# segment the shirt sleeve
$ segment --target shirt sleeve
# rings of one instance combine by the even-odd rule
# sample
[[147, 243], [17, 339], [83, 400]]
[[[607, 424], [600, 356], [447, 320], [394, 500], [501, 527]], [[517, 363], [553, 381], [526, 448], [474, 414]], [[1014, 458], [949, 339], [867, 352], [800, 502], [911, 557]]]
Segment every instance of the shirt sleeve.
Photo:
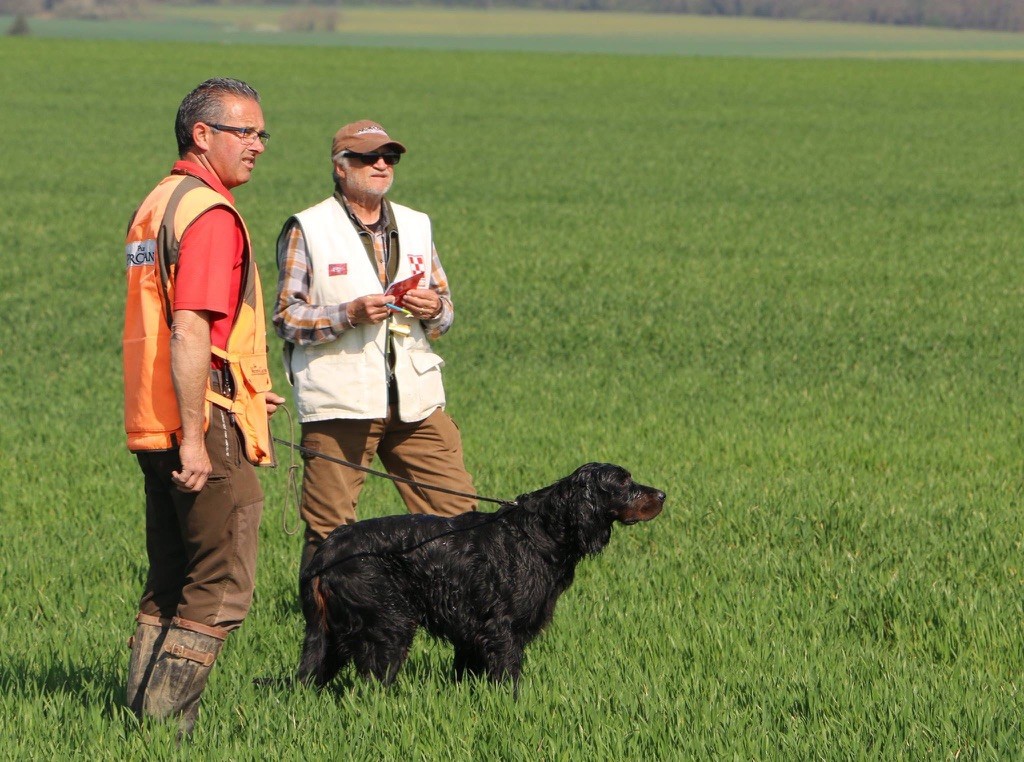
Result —
[[449, 330], [454, 320], [454, 310], [449, 283], [437, 253], [436, 247], [432, 242], [431, 275], [431, 286], [436, 292], [440, 298], [442, 307], [440, 313], [435, 317], [429, 320], [422, 321], [431, 340], [438, 338]]
[[300, 224], [293, 223], [278, 245], [277, 258], [279, 270], [277, 301], [272, 319], [277, 334], [285, 341], [298, 345], [313, 345], [333, 340], [352, 327], [347, 316], [347, 304], [319, 305], [312, 302], [310, 293], [311, 285], [311, 267]]
[[237, 294], [237, 288], [232, 289], [232, 284], [240, 279], [241, 253], [244, 247], [243, 234], [233, 213], [224, 207], [214, 207], [204, 213], [187, 228], [181, 240], [175, 276], [174, 299], [173, 309], [208, 311], [216, 317], [224, 317], [233, 314], [232, 293]]

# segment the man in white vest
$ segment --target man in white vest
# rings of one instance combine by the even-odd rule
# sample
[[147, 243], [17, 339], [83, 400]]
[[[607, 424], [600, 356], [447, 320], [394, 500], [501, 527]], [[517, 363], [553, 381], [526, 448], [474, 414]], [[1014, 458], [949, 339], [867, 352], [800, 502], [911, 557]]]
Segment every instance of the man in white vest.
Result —
[[[364, 120], [341, 127], [332, 143], [335, 190], [332, 196], [288, 219], [276, 244], [280, 278], [273, 323], [285, 343], [285, 358], [302, 427], [302, 447], [368, 467], [376, 454], [390, 474], [473, 495], [473, 482], [465, 467], [459, 430], [445, 410], [441, 357], [433, 352], [430, 342], [450, 329], [454, 315], [450, 289], [433, 243], [429, 216], [388, 200], [396, 165], [407, 149], [374, 121]], [[354, 522], [364, 472], [306, 454], [300, 511], [306, 527], [300, 573], [328, 533], [341, 524]], [[396, 483], [409, 512], [453, 515], [477, 508], [475, 499]]]

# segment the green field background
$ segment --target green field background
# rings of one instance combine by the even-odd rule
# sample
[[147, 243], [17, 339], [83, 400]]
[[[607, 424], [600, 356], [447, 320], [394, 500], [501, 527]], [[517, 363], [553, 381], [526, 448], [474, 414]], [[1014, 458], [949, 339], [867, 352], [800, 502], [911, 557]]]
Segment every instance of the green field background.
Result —
[[[133, 18], [99, 20], [33, 16], [28, 22], [32, 34], [40, 37], [145, 41], [178, 41], [235, 44], [528, 52], [802, 58], [839, 57], [998, 59], [1021, 60], [1024, 56], [1024, 34], [922, 27], [799, 21], [760, 18], [606, 12], [586, 13], [514, 8], [377, 7], [373, 6], [330, 8], [289, 5], [172, 5], [143, 2]], [[0, 16], [0, 29], [9, 28], [14, 18]]]
[[[1023, 325], [1021, 67], [1013, 63], [796, 61], [2, 39], [0, 48], [0, 565], [0, 758], [417, 759], [1011, 759], [1022, 753], [1021, 358]], [[457, 325], [441, 342], [450, 407], [463, 432], [468, 464], [482, 493], [506, 498], [545, 485], [588, 460], [614, 461], [669, 493], [665, 513], [652, 523], [617, 529], [605, 553], [582, 565], [548, 632], [529, 648], [518, 702], [508, 688], [450, 681], [451, 648], [421, 637], [391, 690], [344, 678], [322, 693], [252, 678], [286, 678], [297, 662], [302, 626], [295, 595], [299, 538], [285, 533], [286, 468], [262, 474], [267, 499], [254, 610], [217, 663], [192, 747], [174, 752], [169, 728], [139, 728], [121, 706], [126, 647], [145, 570], [141, 477], [122, 440], [120, 361], [124, 228], [133, 208], [174, 161], [173, 117], [183, 93], [213, 74], [243, 77], [261, 91], [271, 142], [236, 201], [248, 220], [270, 303], [275, 275], [273, 244], [283, 219], [328, 194], [330, 137], [340, 124], [364, 116], [380, 119], [411, 150], [399, 167], [393, 199], [429, 211], [457, 304]], [[359, 507], [363, 517], [402, 510], [393, 488], [373, 480]]]

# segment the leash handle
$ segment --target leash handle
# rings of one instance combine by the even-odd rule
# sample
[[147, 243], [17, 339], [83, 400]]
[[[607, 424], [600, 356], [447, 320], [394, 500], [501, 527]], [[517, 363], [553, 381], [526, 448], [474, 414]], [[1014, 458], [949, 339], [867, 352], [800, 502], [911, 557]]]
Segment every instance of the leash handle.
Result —
[[[282, 531], [289, 536], [295, 535], [300, 530], [301, 516], [300, 504], [301, 494], [298, 479], [299, 465], [295, 461], [295, 450], [290, 448], [287, 482], [282, 510]], [[294, 420], [291, 412], [286, 404], [279, 407], [284, 410], [288, 419], [289, 435], [294, 439]], [[288, 514], [289, 502], [295, 506], [296, 522], [293, 528], [288, 527]]]

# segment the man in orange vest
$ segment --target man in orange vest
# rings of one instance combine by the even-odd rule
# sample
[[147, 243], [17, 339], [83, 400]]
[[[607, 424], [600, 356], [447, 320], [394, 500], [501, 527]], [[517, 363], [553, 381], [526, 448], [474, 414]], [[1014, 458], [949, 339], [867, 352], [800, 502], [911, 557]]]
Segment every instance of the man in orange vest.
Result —
[[124, 336], [125, 423], [129, 449], [136, 454], [145, 480], [148, 572], [131, 647], [126, 702], [137, 716], [178, 717], [180, 736], [190, 734], [197, 716], [200, 697], [226, 636], [242, 624], [251, 603], [254, 588], [257, 536], [264, 498], [254, 466], [274, 465], [267, 417], [285, 400], [270, 390], [261, 286], [246, 227], [229, 190], [248, 181], [268, 139], [257, 92], [239, 80], [220, 78], [203, 82], [180, 103], [175, 125], [180, 160], [142, 203], [130, 223], [126, 240], [127, 297]]

